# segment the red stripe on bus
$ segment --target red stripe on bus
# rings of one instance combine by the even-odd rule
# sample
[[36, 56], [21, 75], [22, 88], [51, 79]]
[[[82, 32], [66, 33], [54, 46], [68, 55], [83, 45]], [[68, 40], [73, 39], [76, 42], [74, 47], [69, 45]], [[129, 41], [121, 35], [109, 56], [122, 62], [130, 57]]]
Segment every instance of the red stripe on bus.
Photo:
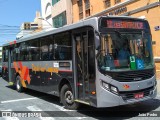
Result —
[[20, 68], [21, 71], [22, 69], [22, 62], [19, 61], [18, 63]]
[[21, 73], [20, 74], [22, 79], [25, 80], [24, 78], [26, 69], [26, 66], [22, 66]]
[[24, 79], [27, 80], [27, 76], [29, 75], [29, 71], [27, 67], [24, 75]]

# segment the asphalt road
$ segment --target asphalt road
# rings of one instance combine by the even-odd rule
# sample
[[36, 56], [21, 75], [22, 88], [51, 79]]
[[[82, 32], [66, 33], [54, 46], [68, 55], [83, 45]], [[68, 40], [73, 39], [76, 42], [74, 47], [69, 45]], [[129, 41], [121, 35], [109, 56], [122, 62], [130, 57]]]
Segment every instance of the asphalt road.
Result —
[[[0, 108], [1, 114], [0, 116], [2, 116], [2, 112], [3, 112], [3, 116], [12, 114], [14, 117], [0, 117], [0, 119], [1, 120], [32, 120], [69, 120], [76, 120], [74, 119], [81, 120], [81, 119], [85, 120], [108, 119], [115, 119], [122, 120], [120, 119], [135, 120], [147, 120], [145, 119], [154, 120], [159, 120], [160, 118], [160, 80], [159, 80], [157, 85], [158, 89], [158, 94], [156, 98], [154, 99], [135, 104], [116, 107], [114, 107], [99, 109], [92, 107], [83, 105], [80, 110], [66, 110], [59, 102], [59, 98], [54, 96], [38, 92], [31, 90], [26, 90], [26, 91], [22, 93], [18, 93], [15, 89], [14, 87], [8, 85], [8, 83], [1, 78], [0, 79]], [[153, 117], [148, 117], [148, 116], [152, 116]], [[42, 115], [43, 117], [40, 116]]]

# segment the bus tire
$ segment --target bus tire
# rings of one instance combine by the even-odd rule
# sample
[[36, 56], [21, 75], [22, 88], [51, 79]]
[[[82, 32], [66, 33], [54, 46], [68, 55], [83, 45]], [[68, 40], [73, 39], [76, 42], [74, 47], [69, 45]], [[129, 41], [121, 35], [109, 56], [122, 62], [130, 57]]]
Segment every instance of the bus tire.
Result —
[[15, 87], [16, 85], [16, 89], [18, 92], [22, 92], [23, 91], [23, 87], [20, 80], [21, 79], [20, 76], [17, 76], [16, 79], [16, 83]]
[[71, 87], [68, 85], [67, 84], [63, 85], [63, 87], [61, 89], [60, 98], [61, 96], [61, 101], [65, 107], [67, 109], [74, 110], [78, 109], [79, 105], [80, 104], [74, 101], [74, 97]]

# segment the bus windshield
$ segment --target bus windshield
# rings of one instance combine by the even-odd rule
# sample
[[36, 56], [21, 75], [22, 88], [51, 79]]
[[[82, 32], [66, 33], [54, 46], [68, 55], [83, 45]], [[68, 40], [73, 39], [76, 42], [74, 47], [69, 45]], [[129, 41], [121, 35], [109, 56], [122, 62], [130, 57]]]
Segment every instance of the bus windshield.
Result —
[[138, 70], [142, 69], [153, 68], [153, 57], [152, 52], [151, 35], [148, 33], [144, 33], [143, 31], [138, 33], [125, 33], [116, 31], [114, 32], [105, 34], [101, 34], [100, 39], [101, 37], [100, 46], [98, 49], [98, 57], [97, 55], [98, 65], [99, 69], [103, 71], [118, 71], [122, 70], [126, 71], [131, 70]]

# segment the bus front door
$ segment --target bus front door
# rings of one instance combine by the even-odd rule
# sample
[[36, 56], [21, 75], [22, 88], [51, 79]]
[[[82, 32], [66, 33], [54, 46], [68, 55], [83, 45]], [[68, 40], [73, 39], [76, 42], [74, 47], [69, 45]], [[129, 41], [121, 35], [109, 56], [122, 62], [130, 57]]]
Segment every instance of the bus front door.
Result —
[[76, 91], [77, 95], [76, 97], [80, 100], [86, 101], [86, 103], [89, 99], [89, 86], [88, 69], [88, 31], [84, 32], [83, 32], [79, 34], [77, 34], [74, 36], [75, 40], [75, 47], [76, 45], [75, 49], [76, 53], [75, 58], [76, 76], [75, 75], [76, 81], [76, 89], [77, 87]]

